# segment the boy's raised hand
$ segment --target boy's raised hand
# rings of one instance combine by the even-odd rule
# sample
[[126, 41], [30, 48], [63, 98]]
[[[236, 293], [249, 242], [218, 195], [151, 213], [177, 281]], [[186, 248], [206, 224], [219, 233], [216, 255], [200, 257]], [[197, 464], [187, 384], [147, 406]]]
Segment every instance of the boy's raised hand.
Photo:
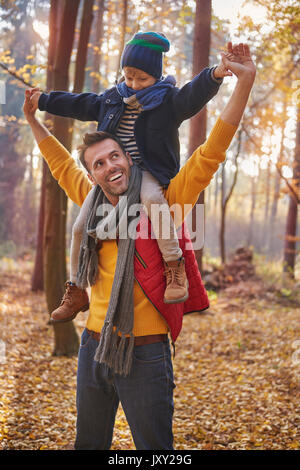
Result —
[[[226, 69], [226, 68], [224, 65], [222, 58], [218, 66], [214, 69], [213, 74], [216, 79], [224, 78], [224, 77], [228, 76], [232, 76], [232, 73]], [[233, 44], [229, 43], [227, 45], [227, 54], [232, 53], [232, 45]], [[229, 51], [229, 44], [231, 44], [231, 48]]]

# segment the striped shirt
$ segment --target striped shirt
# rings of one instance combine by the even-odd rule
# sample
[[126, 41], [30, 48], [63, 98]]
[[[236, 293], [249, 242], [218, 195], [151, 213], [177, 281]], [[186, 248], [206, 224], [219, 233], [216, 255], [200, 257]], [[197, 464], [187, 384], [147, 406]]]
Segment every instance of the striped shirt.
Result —
[[121, 141], [124, 146], [125, 150], [129, 153], [133, 161], [137, 162], [135, 163], [141, 162], [141, 159], [134, 135], [134, 128], [135, 122], [137, 118], [141, 111], [141, 107], [139, 106], [138, 102], [134, 103], [126, 104], [125, 109], [118, 126], [116, 133], [117, 136]]

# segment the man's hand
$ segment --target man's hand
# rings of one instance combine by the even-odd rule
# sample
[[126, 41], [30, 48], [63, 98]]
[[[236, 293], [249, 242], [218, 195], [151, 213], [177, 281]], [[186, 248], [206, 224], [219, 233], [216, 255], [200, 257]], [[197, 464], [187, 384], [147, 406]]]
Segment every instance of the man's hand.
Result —
[[238, 77], [245, 73], [250, 76], [255, 77], [256, 69], [251, 57], [248, 45], [242, 43], [233, 46], [230, 41], [227, 45], [227, 52], [221, 54], [221, 62], [214, 70], [214, 78], [223, 78], [227, 76], [232, 76], [233, 74]]
[[23, 106], [23, 111], [26, 118], [29, 123], [35, 120], [35, 116], [36, 108], [32, 105], [31, 98], [32, 95], [31, 90], [27, 89], [25, 91], [25, 98]]
[[36, 111], [38, 108], [38, 102], [41, 94], [42, 94], [39, 88], [33, 88], [29, 90], [30, 92], [30, 98], [33, 110]]
[[222, 61], [225, 68], [237, 77], [235, 88], [227, 104], [220, 117], [224, 121], [236, 126], [239, 124], [244, 112], [255, 78], [256, 72], [256, 68], [252, 60], [248, 45], [242, 43], [233, 47], [231, 43], [229, 43], [227, 53], [222, 53]]
[[25, 98], [23, 106], [23, 111], [26, 118], [31, 128], [36, 140], [38, 144], [45, 138], [51, 134], [44, 125], [37, 119], [35, 115], [37, 108], [32, 102], [32, 97], [36, 92], [37, 89], [26, 89], [25, 92]]
[[244, 78], [249, 77], [249, 79], [254, 80], [256, 72], [256, 68], [250, 54], [249, 45], [241, 43], [237, 45], [233, 46], [231, 42], [229, 42], [227, 48], [227, 53], [221, 53], [223, 66], [228, 71], [230, 71], [239, 78]]

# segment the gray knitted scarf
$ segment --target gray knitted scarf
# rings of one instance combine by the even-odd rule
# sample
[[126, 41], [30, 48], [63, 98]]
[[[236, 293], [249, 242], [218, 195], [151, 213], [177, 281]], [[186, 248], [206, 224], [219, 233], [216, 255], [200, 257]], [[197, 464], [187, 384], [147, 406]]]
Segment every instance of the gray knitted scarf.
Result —
[[138, 166], [132, 165], [128, 189], [120, 198], [118, 204], [114, 207], [110, 204], [99, 185], [93, 188], [94, 193], [83, 233], [82, 241], [80, 249], [77, 279], [78, 286], [84, 288], [95, 283], [98, 275], [98, 261], [97, 246], [98, 240], [117, 239], [118, 249], [117, 262], [110, 299], [104, 323], [100, 336], [100, 341], [95, 354], [95, 360], [107, 365], [117, 373], [125, 376], [130, 373], [134, 343], [133, 329], [134, 311], [133, 304], [134, 262], [135, 238], [128, 233], [128, 227], [135, 232], [139, 217], [128, 216], [127, 209], [140, 202], [141, 172]]

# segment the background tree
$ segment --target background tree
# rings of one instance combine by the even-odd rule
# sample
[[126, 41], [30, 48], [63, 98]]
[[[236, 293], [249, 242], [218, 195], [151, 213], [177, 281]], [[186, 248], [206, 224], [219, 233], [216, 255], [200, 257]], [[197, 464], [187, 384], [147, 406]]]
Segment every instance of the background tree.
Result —
[[225, 170], [226, 166], [224, 162], [222, 165], [222, 174], [221, 197], [221, 217], [219, 235], [220, 240], [220, 244], [221, 262], [224, 263], [226, 262], [226, 248], [225, 241], [226, 219], [226, 212], [228, 204], [232, 195], [237, 182], [238, 172], [238, 158], [241, 150], [242, 140], [242, 129], [240, 129], [237, 136], [237, 150], [236, 148], [233, 164], [235, 168], [232, 180], [230, 186], [228, 190], [226, 188], [226, 175]]
[[[300, 42], [300, 29], [298, 20], [300, 13], [299, 3], [293, 0], [285, 0], [281, 2], [268, 2], [264, 0], [253, 0], [253, 4], [262, 6], [265, 10], [266, 19], [273, 27], [268, 31], [260, 35], [257, 50], [258, 61], [264, 66], [258, 69], [258, 85], [256, 89], [257, 96], [250, 107], [250, 111], [255, 110], [254, 114], [249, 113], [249, 122], [255, 118], [257, 126], [250, 124], [252, 129], [248, 135], [257, 149], [265, 147], [266, 138], [274, 135], [274, 125], [281, 131], [282, 123], [278, 109], [283, 109], [285, 114], [294, 107], [294, 113], [296, 117], [295, 148], [294, 153], [285, 149], [285, 158], [282, 157], [284, 144], [284, 139], [281, 144], [280, 160], [272, 175], [280, 175], [287, 185], [289, 193], [289, 201], [286, 218], [283, 264], [283, 271], [288, 272], [294, 277], [295, 259], [298, 250], [296, 246], [297, 240], [297, 218], [299, 201], [298, 194], [299, 180], [298, 127], [297, 119], [299, 118], [298, 103], [293, 103], [291, 86], [298, 77], [300, 64], [299, 50]], [[244, 30], [248, 28], [250, 39], [257, 27], [249, 18], [240, 28]], [[290, 168], [291, 178], [285, 179], [281, 170], [283, 166]], [[266, 135], [259, 143], [257, 129], [261, 129], [261, 134]], [[265, 89], [265, 80], [271, 81], [273, 85]], [[270, 173], [267, 179], [266, 190], [270, 187], [269, 183]], [[259, 120], [264, 124], [257, 127]], [[271, 144], [269, 143], [269, 154], [271, 154]], [[257, 43], [257, 36], [253, 42]]]
[[300, 203], [300, 104], [298, 104], [297, 111], [297, 118], [296, 139], [295, 152], [293, 166], [293, 181], [294, 193], [289, 195], [289, 204], [286, 225], [286, 233], [284, 249], [284, 272], [288, 273], [293, 279], [294, 277], [296, 252], [296, 242], [300, 240], [296, 238], [297, 230], [297, 217], [298, 207]]
[[[237, 138], [227, 153], [226, 164], [220, 167], [206, 192], [205, 211], [205, 257], [202, 261], [202, 252], [196, 253], [200, 268], [214, 256], [221, 265], [239, 245], [251, 245], [258, 259], [265, 256], [268, 260], [279, 260], [286, 270], [297, 277], [297, 263], [299, 228], [297, 224], [299, 197], [296, 134], [297, 105], [299, 70], [299, 6], [295, 0], [285, 0], [281, 2], [251, 1], [246, 4], [261, 8], [261, 18], [257, 16], [255, 8], [248, 16], [239, 19], [240, 30], [235, 33], [228, 21], [217, 17], [212, 9], [218, 5], [207, 1], [187, 2], [181, 0], [167, 0], [127, 2], [126, 24], [124, 20], [124, 0], [101, 0], [72, 2], [71, 16], [77, 11], [74, 30], [69, 25], [71, 18], [64, 25], [64, 30], [70, 32], [61, 54], [65, 64], [56, 62], [63, 11], [68, 2], [62, 1], [9, 0], [1, 2], [0, 80], [6, 82], [6, 104], [0, 105], [0, 257], [22, 257], [32, 263], [35, 254], [32, 289], [42, 289], [43, 252], [45, 255], [45, 272], [49, 269], [45, 283], [50, 286], [53, 275], [61, 287], [47, 287], [51, 311], [57, 305], [63, 292], [66, 275], [66, 257], [65, 238], [69, 238], [73, 221], [78, 211], [76, 204], [70, 204], [68, 211], [64, 195], [54, 203], [51, 178], [47, 167], [38, 162], [37, 149], [22, 115], [23, 92], [26, 84], [37, 85], [44, 90], [64, 89], [100, 93], [114, 84], [123, 43], [139, 30], [162, 31], [170, 40], [171, 48], [164, 58], [164, 75], [174, 75], [180, 88], [204, 67], [218, 63], [221, 51], [233, 34], [250, 43], [258, 65], [256, 80], [241, 128], [243, 139], [239, 150]], [[181, 156], [182, 163], [206, 137], [234, 84], [234, 79], [225, 79], [220, 91], [209, 103], [206, 109], [191, 121], [184, 122], [180, 128]], [[70, 150], [80, 143], [82, 134], [96, 127], [96, 123], [86, 123], [59, 118], [54, 120], [48, 115], [45, 119], [50, 128]], [[49, 215], [50, 201], [56, 211], [55, 233]], [[56, 21], [51, 21], [51, 11], [57, 9]], [[60, 240], [54, 249], [52, 243], [54, 236]], [[41, 191], [40, 209], [37, 205], [39, 187]], [[53, 258], [59, 261], [59, 266], [51, 266]], [[42, 219], [47, 212], [47, 229]], [[51, 22], [48, 40], [46, 27]], [[63, 351], [63, 346], [55, 347], [55, 351]], [[35, 239], [34, 226], [39, 228]], [[59, 81], [54, 85], [55, 72]], [[47, 209], [45, 202], [47, 179]], [[219, 226], [223, 234], [220, 238]]]
[[94, 7], [95, 17], [96, 15], [95, 24], [93, 37], [92, 70], [90, 74], [92, 79], [91, 82], [91, 91], [95, 93], [99, 93], [100, 89], [100, 82], [101, 78], [100, 69], [102, 54], [101, 50], [103, 41], [103, 35], [105, 0], [98, 0]]
[[[193, 65], [192, 74], [194, 78], [201, 70], [209, 65], [210, 42], [211, 32], [211, 0], [196, 0], [195, 24], [194, 31], [193, 54]], [[207, 123], [207, 111], [205, 106], [199, 113], [191, 119], [190, 123], [189, 146], [189, 155], [191, 155], [196, 148], [205, 141], [206, 137]], [[195, 250], [196, 258], [200, 269], [202, 269], [202, 250]], [[197, 204], [204, 204], [204, 190], [198, 200]]]
[[[58, 307], [64, 293], [64, 286], [66, 279], [66, 228], [67, 206], [67, 196], [48, 171], [46, 182], [44, 244], [44, 280], [46, 297], [49, 313]], [[78, 9], [80, 0], [65, 0], [61, 14], [56, 1], [51, 5], [56, 9], [57, 19], [59, 25], [58, 36], [53, 72], [53, 90], [68, 90], [69, 82], [69, 67], [73, 44]], [[65, 355], [76, 354], [78, 350], [78, 338], [73, 323], [54, 324], [55, 344], [54, 355]], [[54, 115], [52, 132], [59, 141], [70, 151], [71, 145], [70, 120]]]
[[[1, 106], [2, 114], [7, 116], [5, 125], [0, 127], [0, 165], [1, 169], [0, 176], [0, 239], [5, 242], [12, 241], [16, 243], [18, 237], [14, 237], [15, 229], [14, 224], [15, 220], [14, 216], [17, 211], [15, 195], [17, 188], [24, 178], [26, 163], [24, 153], [16, 151], [16, 146], [22, 139], [20, 128], [17, 124], [18, 119], [22, 117], [23, 87], [13, 76], [5, 74], [6, 103]], [[15, 70], [20, 68], [28, 78], [30, 74], [24, 67], [27, 61], [27, 57], [34, 59], [35, 47], [42, 40], [33, 29], [33, 20], [29, 12], [33, 5], [31, 1], [17, 0], [13, 2], [6, 1], [1, 2], [0, 17], [2, 23], [1, 30], [1, 43], [4, 48], [3, 60], [7, 59], [7, 64]], [[31, 149], [27, 148], [30, 152], [34, 147], [31, 140]], [[41, 2], [41, 9], [46, 2]], [[10, 55], [5, 54], [6, 50]]]
[[120, 72], [121, 55], [125, 45], [126, 28], [127, 24], [128, 6], [128, 1], [126, 0], [121, 0], [120, 5], [120, 9], [122, 12], [120, 28], [120, 36], [118, 48], [119, 52], [117, 61], [116, 78], [117, 79], [118, 79]]

